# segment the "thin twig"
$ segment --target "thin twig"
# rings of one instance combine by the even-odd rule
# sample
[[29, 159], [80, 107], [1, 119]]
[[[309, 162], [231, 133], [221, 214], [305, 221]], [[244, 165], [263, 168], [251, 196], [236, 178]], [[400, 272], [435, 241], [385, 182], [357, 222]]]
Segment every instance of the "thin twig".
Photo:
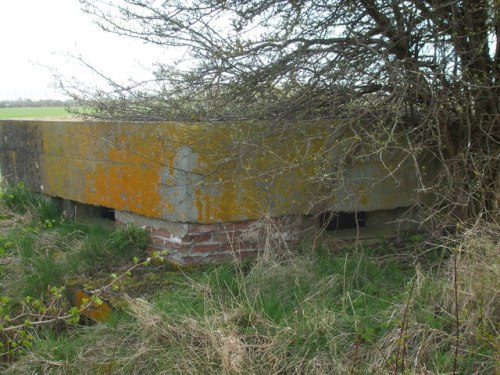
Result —
[[457, 368], [458, 362], [458, 351], [460, 336], [459, 332], [460, 328], [459, 316], [458, 295], [458, 262], [459, 250], [456, 251], [454, 262], [454, 286], [453, 284], [454, 291], [455, 313], [456, 332], [455, 343], [454, 357], [453, 370], [453, 374], [456, 375]]
[[416, 277], [414, 277], [412, 283], [408, 300], [405, 305], [401, 327], [400, 333], [399, 340], [402, 344], [402, 350], [398, 350], [396, 355], [396, 359], [393, 374], [395, 375], [397, 374], [399, 358], [401, 352], [402, 363], [401, 370], [401, 374], [403, 374], [405, 369], [405, 355], [406, 347], [404, 339], [405, 332], [407, 328], [408, 313], [410, 304], [413, 294], [414, 289], [416, 282]]
[[356, 334], [355, 350], [353, 360], [352, 366], [350, 371], [350, 375], [351, 375], [355, 374], [356, 366], [357, 365], [358, 353], [360, 345], [360, 335], [358, 334]]

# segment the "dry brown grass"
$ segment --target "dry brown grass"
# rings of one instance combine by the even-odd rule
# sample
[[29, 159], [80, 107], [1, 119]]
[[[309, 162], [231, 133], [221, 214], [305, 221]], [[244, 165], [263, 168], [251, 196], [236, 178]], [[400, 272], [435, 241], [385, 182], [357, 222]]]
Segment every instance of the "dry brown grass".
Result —
[[[385, 333], [376, 344], [377, 350], [364, 353], [368, 368], [374, 373], [385, 373], [382, 369], [392, 366], [392, 373], [399, 374], [402, 368], [417, 374], [442, 374], [433, 369], [432, 362], [440, 360], [434, 355], [439, 352], [447, 352], [449, 367], [454, 368], [454, 355], [457, 342], [457, 329], [456, 314], [458, 314], [458, 362], [474, 357], [474, 363], [469, 367], [474, 368], [474, 374], [493, 374], [496, 361], [500, 359], [498, 355], [500, 312], [499, 286], [500, 274], [500, 231], [497, 225], [485, 225], [470, 229], [454, 241], [446, 244], [452, 255], [443, 262], [441, 270], [435, 272], [417, 271], [412, 299], [402, 301], [394, 310], [392, 315], [394, 319], [401, 319], [407, 309], [406, 325], [402, 334], [402, 325]], [[432, 326], [431, 319], [441, 319], [444, 323], [441, 329]], [[394, 359], [395, 354], [399, 354], [400, 358], [396, 371]], [[455, 274], [457, 278], [455, 285]]]
[[[498, 298], [499, 262], [499, 227], [483, 225], [435, 245], [445, 256], [429, 268], [417, 266], [411, 281], [403, 285], [399, 300], [391, 302], [382, 313], [387, 319], [387, 329], [379, 333], [373, 342], [362, 338], [358, 327], [363, 321], [349, 314], [354, 309], [353, 290], [343, 284], [369, 275], [361, 274], [335, 274], [325, 278], [314, 278], [314, 261], [306, 256], [268, 256], [256, 262], [249, 271], [237, 270], [237, 295], [220, 294], [213, 285], [188, 276], [185, 286], [203, 300], [203, 314], [173, 314], [149, 301], [139, 298], [127, 298], [127, 313], [132, 319], [112, 325], [86, 327], [64, 339], [54, 338], [48, 341], [41, 336], [38, 346], [48, 342], [48, 349], [36, 348], [11, 367], [6, 373], [95, 374], [306, 374], [451, 374], [454, 370], [454, 356], [457, 337], [455, 314], [459, 314], [457, 374], [494, 374], [497, 357], [499, 304]], [[291, 283], [312, 283], [311, 292], [300, 299], [292, 313], [279, 321], [273, 320], [257, 307], [260, 298], [265, 298], [268, 286], [280, 281], [284, 299], [290, 297]], [[346, 302], [345, 309], [334, 310], [321, 303], [321, 299], [333, 297]], [[388, 260], [388, 254], [382, 254], [375, 263], [382, 268]], [[61, 352], [55, 355], [57, 345], [75, 346], [72, 351], [68, 348], [60, 349], [65, 360], [61, 360]], [[407, 265], [411, 265], [411, 257], [406, 253], [399, 256]], [[361, 259], [353, 262], [361, 264]]]

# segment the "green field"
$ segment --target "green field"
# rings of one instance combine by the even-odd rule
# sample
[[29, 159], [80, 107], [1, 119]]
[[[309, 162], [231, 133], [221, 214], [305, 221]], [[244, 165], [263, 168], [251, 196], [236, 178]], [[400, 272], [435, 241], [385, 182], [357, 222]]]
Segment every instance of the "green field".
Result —
[[49, 117], [59, 117], [71, 115], [67, 112], [65, 107], [15, 107], [13, 108], [0, 108], [0, 119], [28, 118]]

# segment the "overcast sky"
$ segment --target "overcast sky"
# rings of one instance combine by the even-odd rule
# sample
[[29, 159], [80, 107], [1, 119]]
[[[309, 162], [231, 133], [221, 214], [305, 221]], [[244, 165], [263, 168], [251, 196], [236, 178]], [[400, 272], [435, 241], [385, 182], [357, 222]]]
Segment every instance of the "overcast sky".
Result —
[[100, 30], [98, 26], [94, 24], [91, 16], [85, 14], [81, 11], [77, 0], [0, 0], [0, 37], [1, 42], [0, 73], [0, 100], [13, 100], [19, 98], [41, 99], [48, 98], [63, 99], [62, 94], [53, 88], [53, 76], [49, 68], [56, 69], [67, 77], [75, 76], [89, 84], [93, 78], [73, 59], [67, 55], [80, 55], [86, 60], [98, 67], [105, 73], [117, 79], [143, 79], [149, 77], [148, 69], [153, 62], [169, 59], [168, 52], [149, 45], [145, 45], [139, 41], [110, 34]]

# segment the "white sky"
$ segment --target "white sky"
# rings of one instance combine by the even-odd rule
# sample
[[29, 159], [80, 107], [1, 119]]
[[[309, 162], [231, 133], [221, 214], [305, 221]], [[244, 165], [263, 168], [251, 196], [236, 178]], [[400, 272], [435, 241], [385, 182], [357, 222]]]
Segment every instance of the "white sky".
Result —
[[0, 72], [0, 100], [14, 100], [19, 98], [42, 99], [46, 98], [65, 99], [62, 95], [52, 87], [54, 80], [49, 68], [56, 69], [67, 77], [76, 77], [87, 84], [92, 82], [93, 77], [68, 55], [81, 56], [105, 73], [116, 79], [123, 80], [130, 78], [139, 80], [149, 78], [148, 70], [153, 62], [169, 59], [168, 52], [151, 45], [145, 45], [140, 41], [118, 36], [102, 31], [93, 21], [92, 17], [81, 12], [78, 0], [0, 0], [0, 39], [1, 43]]

